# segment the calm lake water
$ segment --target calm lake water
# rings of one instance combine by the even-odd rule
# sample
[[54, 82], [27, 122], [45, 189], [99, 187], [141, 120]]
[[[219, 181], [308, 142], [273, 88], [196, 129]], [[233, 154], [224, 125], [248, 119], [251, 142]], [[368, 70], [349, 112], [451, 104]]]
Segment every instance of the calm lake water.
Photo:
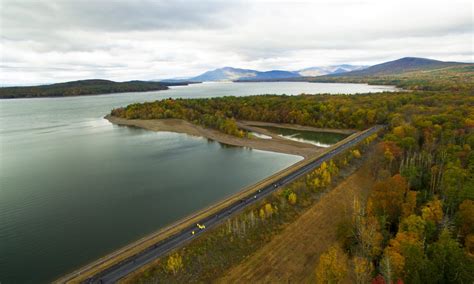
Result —
[[299, 130], [290, 129], [286, 128], [272, 127], [261, 127], [268, 130], [278, 134], [278, 135], [291, 140], [312, 144], [321, 147], [328, 147], [342, 140], [349, 135], [344, 134], [328, 132], [319, 132]]
[[157, 133], [112, 125], [102, 118], [113, 108], [136, 102], [151, 101], [171, 97], [192, 97], [239, 96], [272, 93], [281, 94], [318, 93], [355, 93], [395, 90], [389, 87], [349, 84], [279, 83], [215, 83], [176, 87], [166, 91], [62, 98], [0, 100], [0, 283], [41, 283], [50, 281], [74, 269], [238, 191], [243, 188], [298, 161], [301, 157], [234, 147], [224, 147], [220, 144], [201, 138], [166, 132]]

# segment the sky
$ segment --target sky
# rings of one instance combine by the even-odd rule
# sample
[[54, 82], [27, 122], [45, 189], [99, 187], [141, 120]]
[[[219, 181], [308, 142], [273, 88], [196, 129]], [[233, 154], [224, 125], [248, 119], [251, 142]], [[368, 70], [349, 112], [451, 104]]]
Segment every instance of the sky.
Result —
[[26, 85], [96, 78], [120, 81], [157, 79], [194, 76], [206, 71], [226, 66], [262, 70], [297, 70], [309, 67], [342, 64], [356, 64], [371, 65], [408, 56], [424, 57], [447, 61], [473, 62], [474, 8], [472, 1], [378, 0], [278, 1], [215, 1], [105, 0], [101, 1], [81, 0], [0, 0], [0, 85]]

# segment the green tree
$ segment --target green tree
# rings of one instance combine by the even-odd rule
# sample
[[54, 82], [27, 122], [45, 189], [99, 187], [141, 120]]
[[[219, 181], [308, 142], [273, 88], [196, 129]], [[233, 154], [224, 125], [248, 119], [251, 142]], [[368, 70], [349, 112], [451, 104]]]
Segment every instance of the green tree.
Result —
[[451, 237], [450, 232], [445, 228], [441, 233], [438, 241], [428, 248], [428, 256], [431, 261], [431, 274], [433, 278], [431, 283], [472, 283], [474, 280], [474, 264], [473, 260], [465, 255], [459, 243]]

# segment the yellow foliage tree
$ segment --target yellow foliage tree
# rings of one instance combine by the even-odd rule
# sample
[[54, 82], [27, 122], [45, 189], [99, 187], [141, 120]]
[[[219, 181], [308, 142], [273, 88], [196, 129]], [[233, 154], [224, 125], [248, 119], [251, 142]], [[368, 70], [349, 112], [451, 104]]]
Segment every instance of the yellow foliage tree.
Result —
[[332, 175], [337, 175], [339, 170], [336, 165], [333, 161], [334, 160], [330, 160], [328, 168], [329, 173]]
[[393, 131], [393, 134], [400, 138], [404, 138], [405, 136], [405, 131], [403, 126], [396, 126], [398, 127], [394, 127], [392, 133]]
[[406, 244], [422, 246], [420, 239], [416, 233], [408, 232], [401, 232], [399, 231], [394, 239], [389, 240], [389, 245], [385, 248], [384, 252], [384, 256], [389, 258], [391, 264], [391, 268], [393, 273], [397, 278], [401, 278], [404, 270], [405, 264], [405, 258], [403, 254], [402, 247]]
[[417, 192], [415, 191], [408, 190], [405, 197], [405, 201], [402, 205], [402, 217], [407, 217], [413, 214], [414, 210], [416, 206], [416, 200]]
[[347, 263], [347, 255], [337, 246], [331, 246], [328, 251], [324, 253], [320, 256], [318, 264], [316, 268], [316, 276], [318, 283], [339, 283], [343, 281], [346, 276], [348, 272]]
[[472, 200], [466, 199], [460, 204], [459, 209], [459, 215], [461, 223], [461, 234], [465, 236], [470, 234], [474, 234], [474, 201]]
[[274, 212], [274, 210], [271, 204], [270, 203], [266, 203], [264, 207], [266, 216], [268, 217], [272, 216], [272, 215]]
[[435, 199], [427, 203], [422, 209], [422, 216], [424, 220], [433, 222], [436, 224], [440, 223], [443, 218], [443, 214], [442, 205], [441, 201], [439, 199], [435, 198]]
[[399, 226], [399, 231], [402, 232], [406, 232], [415, 233], [418, 237], [418, 238], [422, 239], [425, 230], [426, 222], [423, 218], [414, 214], [413, 214], [403, 219], [401, 222]]
[[292, 192], [292, 194], [291, 192], [288, 196], [288, 202], [292, 205], [296, 204], [297, 200], [297, 196], [296, 194]]
[[361, 154], [359, 150], [357, 149], [356, 149], [351, 152], [354, 157], [357, 158], [361, 158]]
[[321, 182], [319, 178], [317, 177], [316, 176], [313, 180], [313, 183], [312, 183], [314, 187], [314, 188], [318, 188], [321, 187]]
[[180, 271], [183, 267], [182, 257], [177, 253], [174, 254], [169, 256], [167, 261], [166, 268], [167, 270], [175, 275]]
[[354, 257], [353, 260], [353, 264], [356, 283], [361, 284], [369, 283], [372, 277], [372, 273], [374, 268], [372, 263], [369, 259], [361, 257]]
[[329, 185], [331, 182], [331, 175], [328, 170], [327, 172], [326, 169], [322, 174], [322, 185], [325, 186]]
[[328, 167], [326, 162], [325, 161], [321, 164], [320, 169], [321, 171], [325, 171], [327, 168]]
[[375, 217], [366, 215], [363, 206], [360, 206], [360, 202], [356, 199], [354, 202], [352, 222], [353, 228], [353, 233], [356, 239], [359, 246], [361, 252], [364, 257], [368, 257], [372, 258], [378, 256], [382, 251], [382, 243], [383, 237], [380, 231], [380, 227], [379, 223]]
[[259, 216], [262, 220], [265, 219], [266, 215], [265, 217], [265, 212], [263, 208], [262, 207], [259, 211]]

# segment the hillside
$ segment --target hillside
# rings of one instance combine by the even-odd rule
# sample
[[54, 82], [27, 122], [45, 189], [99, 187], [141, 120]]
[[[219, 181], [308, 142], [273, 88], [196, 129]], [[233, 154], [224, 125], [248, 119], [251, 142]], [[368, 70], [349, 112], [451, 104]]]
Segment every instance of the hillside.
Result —
[[181, 85], [187, 83], [178, 83], [168, 84], [156, 82], [138, 81], [117, 82], [106, 80], [90, 79], [92, 80], [83, 80], [47, 85], [20, 87], [8, 87], [0, 88], [0, 99], [17, 98], [51, 97], [59, 97], [76, 96], [100, 94], [104, 94], [124, 92], [138, 92], [158, 90], [167, 90], [169, 85]]
[[331, 75], [295, 78], [298, 81], [321, 82], [360, 83], [365, 83], [375, 85], [394, 85], [400, 88], [415, 90], [439, 91], [443, 90], [458, 91], [468, 91], [472, 94], [474, 90], [474, 64], [470, 63], [444, 62], [425, 59], [418, 59], [414, 60], [403, 58], [402, 59], [373, 66], [363, 70]]
[[452, 62], [446, 62], [435, 60], [423, 58], [409, 57], [404, 57], [404, 58], [375, 65], [362, 70], [358, 70], [342, 73], [334, 74], [331, 76], [371, 76], [390, 75], [399, 74], [407, 72], [423, 70], [430, 70], [461, 65], [464, 63]]

